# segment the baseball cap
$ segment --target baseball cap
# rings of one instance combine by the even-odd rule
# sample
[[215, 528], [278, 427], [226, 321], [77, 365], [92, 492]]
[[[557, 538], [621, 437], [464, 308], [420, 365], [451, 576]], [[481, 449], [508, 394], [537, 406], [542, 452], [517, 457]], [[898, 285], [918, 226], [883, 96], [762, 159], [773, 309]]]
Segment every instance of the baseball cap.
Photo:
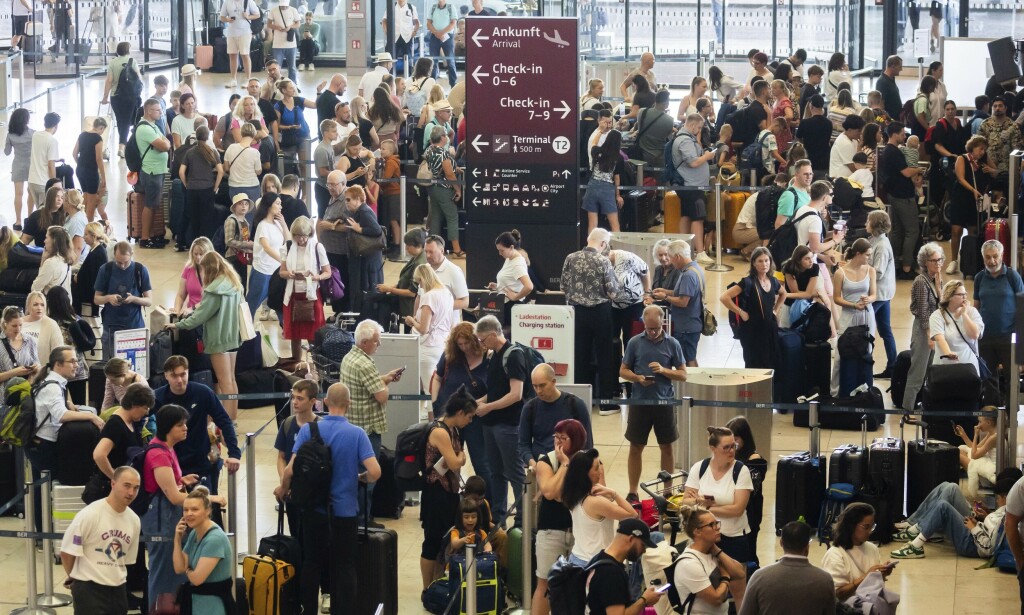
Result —
[[650, 548], [655, 548], [655, 544], [651, 539], [650, 528], [642, 521], [635, 518], [631, 518], [619, 522], [617, 533], [638, 538], [646, 546]]

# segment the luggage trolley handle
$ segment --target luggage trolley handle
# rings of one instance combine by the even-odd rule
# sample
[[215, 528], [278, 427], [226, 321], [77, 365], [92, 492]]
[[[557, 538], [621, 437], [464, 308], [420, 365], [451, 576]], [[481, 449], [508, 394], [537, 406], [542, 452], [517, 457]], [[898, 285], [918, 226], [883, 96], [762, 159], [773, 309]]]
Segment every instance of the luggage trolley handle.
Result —
[[904, 435], [904, 425], [915, 425], [917, 428], [918, 439], [927, 439], [927, 433], [928, 423], [925, 421], [923, 416], [919, 418], [914, 418], [908, 414], [905, 414], [900, 420], [900, 439], [906, 442]]
[[862, 448], [863, 449], [867, 450], [867, 425], [869, 418], [867, 414], [863, 414], [861, 417]]
[[808, 425], [810, 433], [809, 436], [809, 452], [812, 459], [817, 458], [820, 451], [820, 402], [816, 400], [811, 400], [808, 405]]

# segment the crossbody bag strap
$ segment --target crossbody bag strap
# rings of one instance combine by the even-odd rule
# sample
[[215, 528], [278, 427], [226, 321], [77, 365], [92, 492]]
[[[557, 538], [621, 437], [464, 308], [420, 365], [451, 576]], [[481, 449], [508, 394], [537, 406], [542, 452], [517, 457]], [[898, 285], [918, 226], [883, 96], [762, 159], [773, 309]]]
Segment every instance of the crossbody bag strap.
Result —
[[9, 356], [12, 363], [12, 367], [19, 367], [18, 363], [15, 357], [13, 349], [7, 337], [3, 337], [2, 340], [4, 346]]
[[943, 308], [943, 311], [949, 316], [952, 323], [956, 329], [961, 338], [979, 361], [983, 361], [982, 360], [978, 352], [968, 339], [966, 338], [956, 322], [954, 318], [948, 310], [948, 308]]

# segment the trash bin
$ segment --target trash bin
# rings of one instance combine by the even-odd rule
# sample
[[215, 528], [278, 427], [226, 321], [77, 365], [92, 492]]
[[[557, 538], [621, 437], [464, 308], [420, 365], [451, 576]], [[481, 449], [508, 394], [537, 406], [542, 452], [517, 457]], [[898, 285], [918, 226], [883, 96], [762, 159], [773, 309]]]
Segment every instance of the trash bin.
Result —
[[[695, 463], [709, 456], [707, 426], [725, 426], [728, 421], [737, 416], [744, 416], [749, 422], [758, 452], [764, 458], [771, 460], [772, 408], [725, 408], [702, 406], [695, 403], [687, 414], [683, 405], [676, 407], [677, 423], [680, 436], [673, 448], [676, 468], [687, 470]], [[676, 395], [680, 398], [688, 396], [696, 400], [757, 402], [772, 403], [773, 370], [766, 369], [716, 368], [699, 368], [688, 368], [686, 382], [676, 382]]]

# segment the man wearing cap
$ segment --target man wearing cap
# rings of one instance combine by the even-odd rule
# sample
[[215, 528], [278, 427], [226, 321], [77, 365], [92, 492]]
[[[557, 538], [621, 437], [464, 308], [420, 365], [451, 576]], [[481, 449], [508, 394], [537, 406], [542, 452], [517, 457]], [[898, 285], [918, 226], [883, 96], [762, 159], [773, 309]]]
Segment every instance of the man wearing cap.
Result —
[[639, 598], [631, 601], [631, 596], [628, 577], [624, 567], [624, 561], [638, 562], [647, 548], [654, 548], [649, 527], [636, 517], [620, 521], [614, 538], [609, 546], [598, 554], [588, 563], [586, 581], [586, 601], [588, 612], [594, 615], [610, 615], [614, 614], [639, 615], [649, 606], [656, 604], [663, 596], [652, 587], [647, 587]]
[[230, 65], [231, 81], [224, 85], [228, 88], [237, 88], [237, 61], [240, 54], [247, 81], [251, 76], [251, 65], [250, 52], [252, 37], [250, 22], [261, 17], [260, 10], [252, 0], [223, 0], [219, 15], [219, 21], [223, 23], [223, 31], [226, 38]]
[[424, 126], [424, 139], [422, 145], [422, 151], [426, 151], [430, 146], [430, 136], [434, 126], [442, 126], [445, 130], [450, 144], [453, 148], [457, 146], [455, 138], [455, 133], [451, 125], [452, 111], [452, 106], [445, 98], [432, 105], [435, 115], [433, 119]]
[[279, 65], [287, 69], [289, 78], [293, 81], [297, 81], [295, 65], [298, 33], [300, 19], [298, 11], [293, 7], [289, 5], [289, 0], [280, 0], [280, 4], [268, 10], [269, 16], [267, 27], [273, 32], [272, 53]]
[[379, 85], [384, 75], [389, 74], [394, 60], [389, 52], [381, 52], [376, 56], [374, 69], [363, 74], [359, 84], [359, 95], [365, 99], [370, 101], [374, 91]]
[[[412, 5], [406, 0], [397, 0], [394, 7], [395, 23], [394, 35], [395, 39], [394, 53], [396, 58], [405, 58], [408, 62], [413, 54], [413, 43], [421, 25], [416, 7]], [[387, 19], [385, 16], [381, 23], [383, 31], [387, 33]]]
[[[457, 15], [455, 7], [444, 0], [438, 0], [427, 13], [426, 18], [427, 28], [430, 34], [428, 39], [430, 55], [435, 58], [444, 55], [449, 81], [449, 87], [453, 87], [457, 80], [454, 51], [455, 47], [454, 31], [457, 25]], [[431, 76], [436, 79], [439, 73], [437, 60], [435, 61]]]

